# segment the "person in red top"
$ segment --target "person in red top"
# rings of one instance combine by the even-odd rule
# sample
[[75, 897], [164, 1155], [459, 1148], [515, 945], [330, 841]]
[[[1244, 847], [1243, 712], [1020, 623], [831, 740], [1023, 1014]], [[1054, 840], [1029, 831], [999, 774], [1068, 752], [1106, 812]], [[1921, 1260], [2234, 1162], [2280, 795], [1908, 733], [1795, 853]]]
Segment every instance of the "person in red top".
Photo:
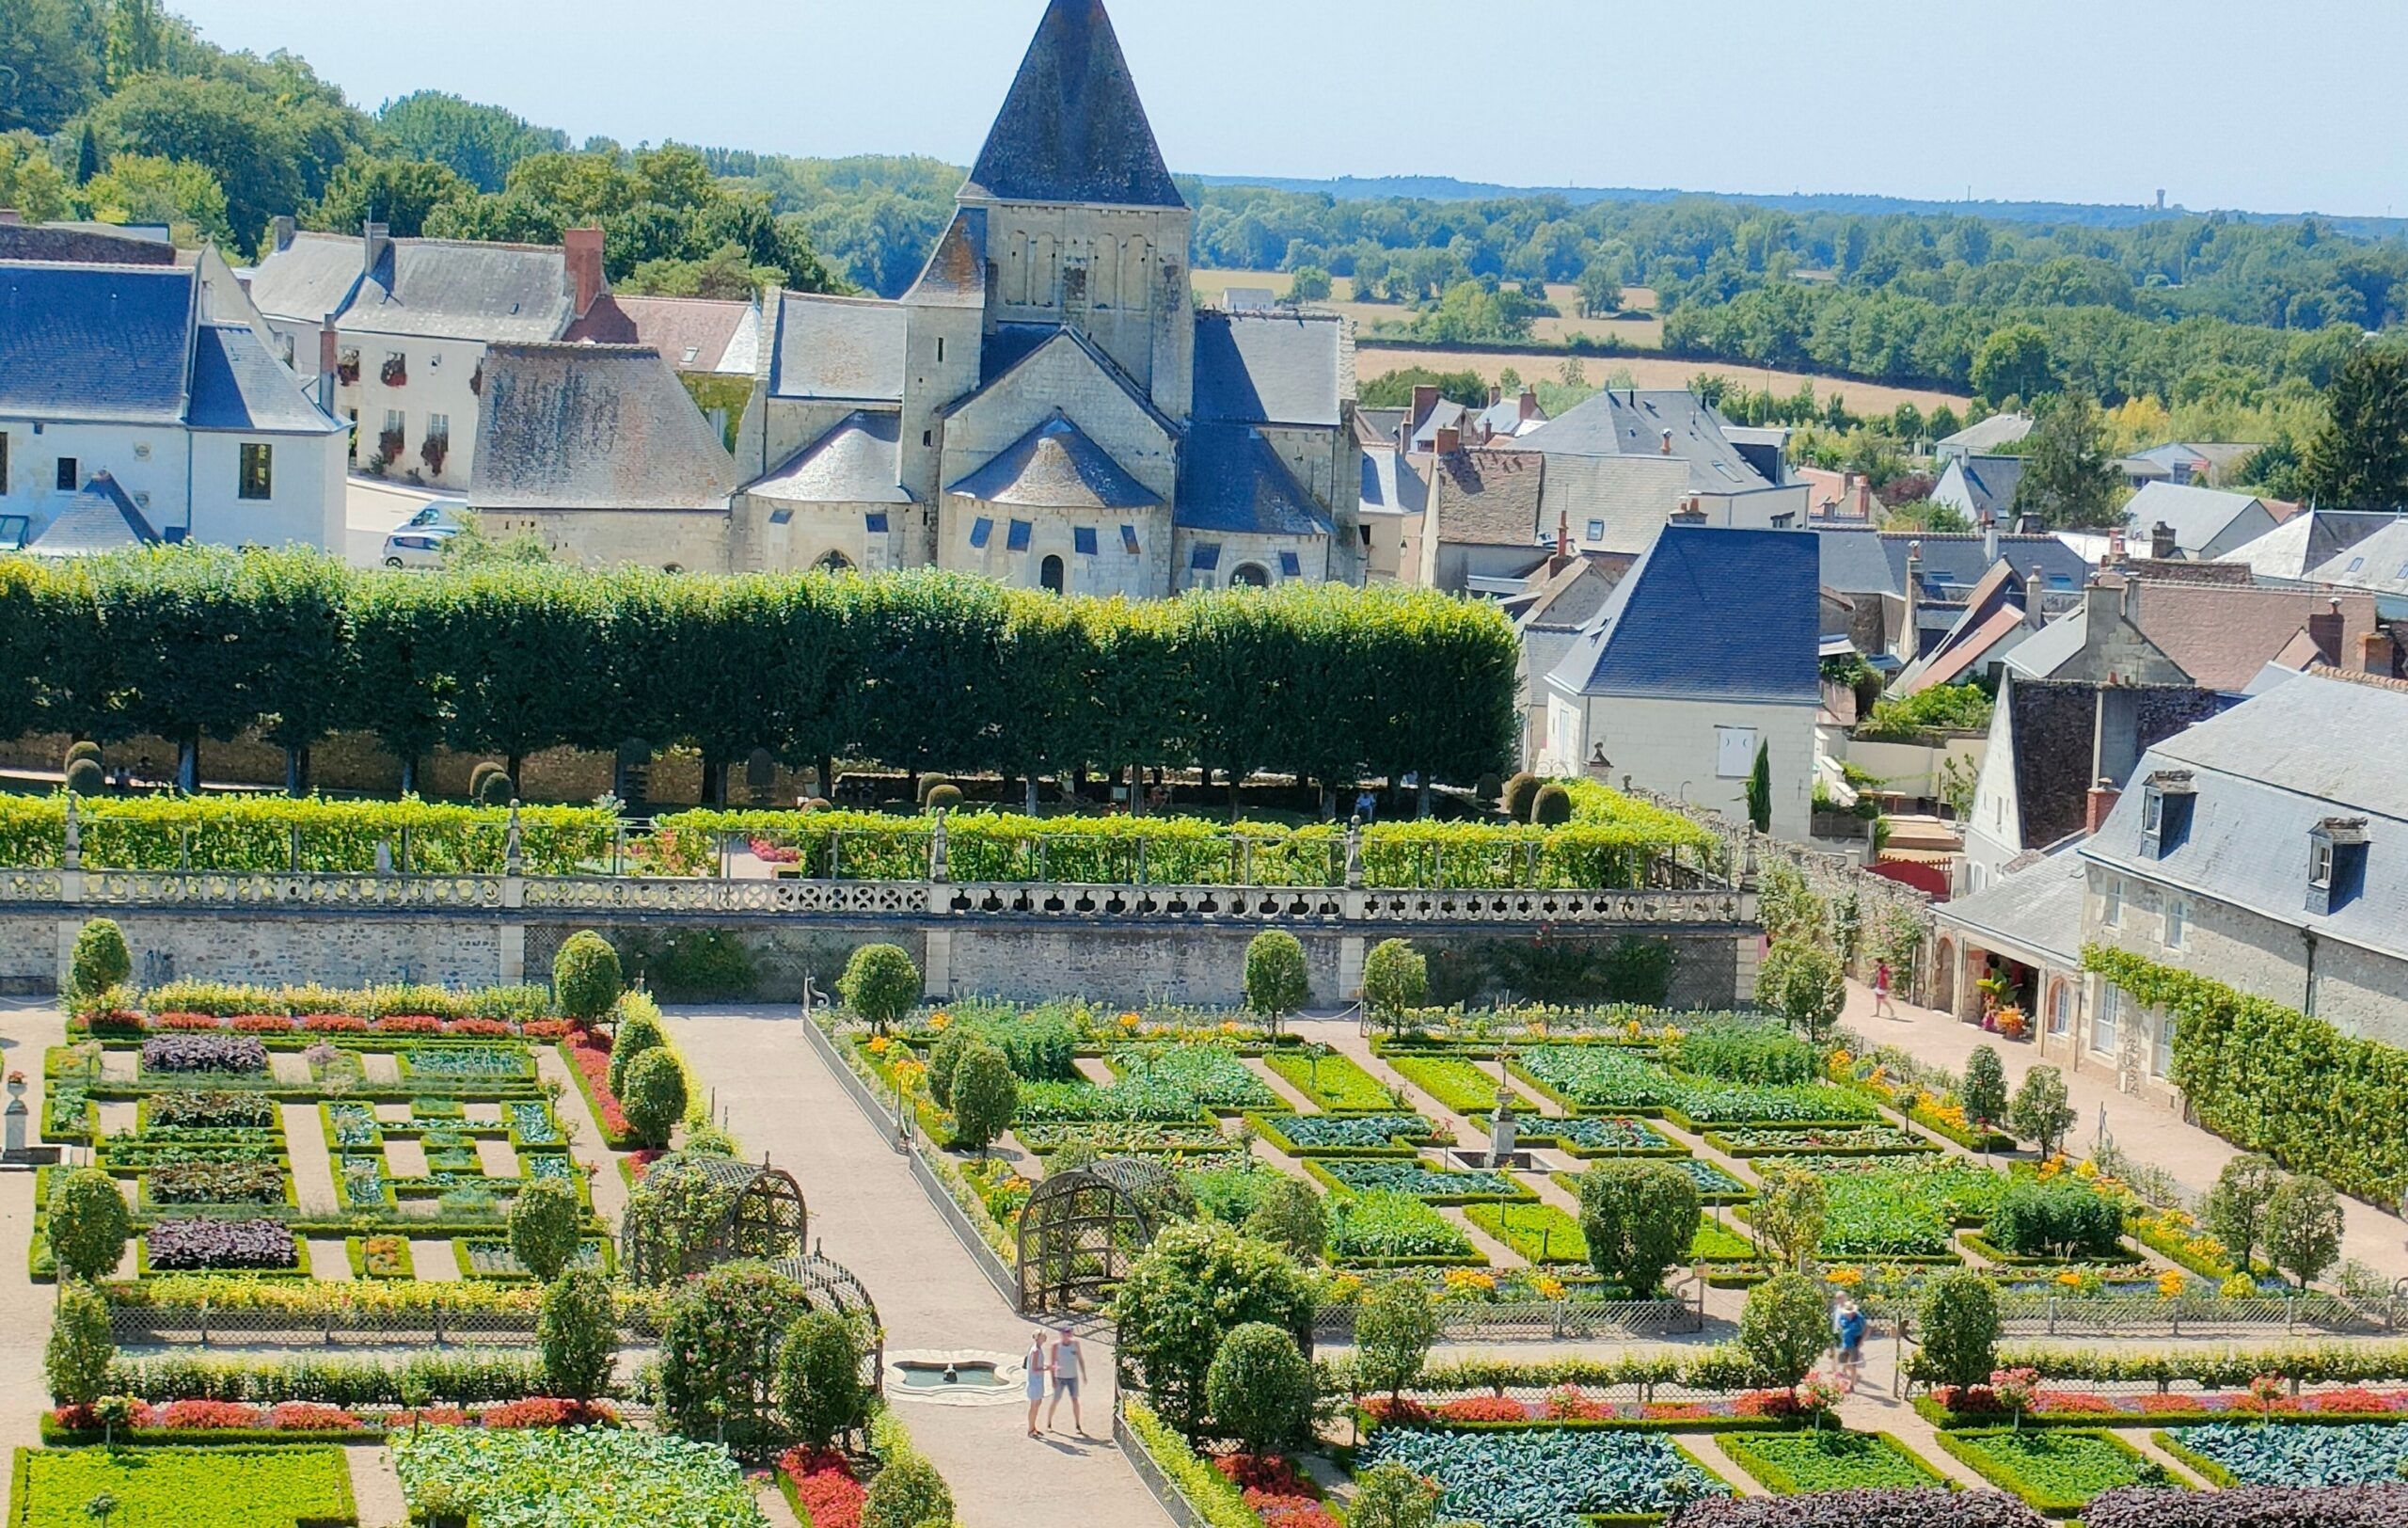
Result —
[[1891, 972], [1886, 960], [1877, 962], [1873, 989], [1875, 1000], [1874, 1013], [1876, 1017], [1889, 1017], [1894, 1019], [1899, 1017], [1891, 997]]

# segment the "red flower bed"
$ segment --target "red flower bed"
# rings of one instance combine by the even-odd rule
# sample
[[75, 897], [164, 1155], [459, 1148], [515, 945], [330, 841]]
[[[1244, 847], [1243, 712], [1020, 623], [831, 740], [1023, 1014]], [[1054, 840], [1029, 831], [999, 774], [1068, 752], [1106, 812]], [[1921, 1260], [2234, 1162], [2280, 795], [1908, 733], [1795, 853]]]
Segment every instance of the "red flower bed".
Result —
[[2398, 1409], [2402, 1396], [2398, 1393], [2385, 1394], [2360, 1387], [2345, 1387], [2315, 1394], [2306, 1398], [2317, 1411], [2327, 1413], [2369, 1413], [2385, 1412]]
[[1219, 1456], [1212, 1461], [1224, 1476], [1241, 1488], [1245, 1505], [1261, 1519], [1267, 1528], [1338, 1528], [1338, 1522], [1322, 1503], [1316, 1487], [1299, 1475], [1291, 1463], [1284, 1458], [1241, 1456]]
[[1610, 1403], [1588, 1396], [1578, 1386], [1563, 1385], [1549, 1393], [1543, 1404], [1545, 1416], [1553, 1420], [1600, 1421], [1613, 1419], [1618, 1413]]
[[562, 1398], [534, 1397], [490, 1407], [479, 1419], [486, 1428], [532, 1428], [617, 1425], [617, 1411], [604, 1402], [584, 1402]]
[[282, 1015], [260, 1014], [247, 1014], [233, 1016], [230, 1027], [240, 1033], [290, 1033], [293, 1027], [293, 1020]]
[[483, 1038], [508, 1038], [513, 1032], [508, 1023], [494, 1019], [471, 1017], [452, 1021], [443, 1027], [445, 1033], [457, 1036]]
[[338, 1407], [321, 1403], [293, 1401], [276, 1404], [269, 1409], [268, 1425], [277, 1429], [303, 1431], [347, 1431], [359, 1429], [363, 1425], [358, 1417]]
[[304, 1016], [299, 1022], [299, 1027], [306, 1033], [352, 1033], [366, 1032], [371, 1026], [365, 1017], [351, 1014], [325, 1013]]
[[155, 1028], [173, 1030], [214, 1030], [223, 1027], [222, 1021], [214, 1015], [189, 1012], [170, 1012], [155, 1015], [152, 1024]]
[[[554, 1019], [528, 1021], [519, 1031], [524, 1039], [539, 1041], [556, 1041], [567, 1035], [570, 1027], [565, 1021]], [[464, 1023], [491, 1021], [460, 1021]]]
[[189, 1399], [171, 1402], [156, 1413], [156, 1424], [169, 1430], [246, 1429], [261, 1426], [261, 1413], [258, 1408], [246, 1404], [212, 1400]]
[[1391, 1402], [1387, 1397], [1373, 1397], [1363, 1402], [1362, 1409], [1369, 1419], [1380, 1423], [1395, 1423], [1407, 1425], [1424, 1425], [1433, 1419], [1430, 1409], [1419, 1402], [1407, 1399]]
[[1744, 1393], [1733, 1404], [1733, 1414], [1743, 1417], [1784, 1418], [1798, 1415], [1800, 1409], [1795, 1393], [1787, 1390], [1763, 1390]]
[[427, 1015], [388, 1015], [375, 1020], [374, 1028], [381, 1033], [428, 1035], [440, 1034], [444, 1028], [441, 1019]]
[[1529, 1420], [1531, 1411], [1524, 1403], [1508, 1397], [1489, 1395], [1463, 1397], [1443, 1402], [1436, 1409], [1437, 1417], [1445, 1421], [1476, 1423], [1518, 1422]]
[[391, 1431], [406, 1430], [415, 1425], [429, 1426], [456, 1426], [468, 1425], [472, 1419], [465, 1409], [453, 1407], [431, 1407], [419, 1411], [397, 1411], [386, 1416], [385, 1425]]
[[800, 1447], [788, 1450], [779, 1460], [779, 1467], [792, 1484], [811, 1528], [859, 1528], [862, 1507], [866, 1492], [845, 1457], [833, 1450], [807, 1450]]
[[2033, 1409], [2039, 1413], [2115, 1414], [2121, 1409], [2110, 1397], [2091, 1393], [2051, 1391], [2040, 1391], [2036, 1393]]
[[[102, 1430], [103, 1425], [88, 1405], [71, 1404], [57, 1407], [51, 1411], [51, 1418], [55, 1425], [68, 1430]], [[134, 1427], [153, 1426], [155, 1420], [154, 1409], [150, 1403], [136, 1399], [134, 1404], [132, 1417], [127, 1425]]]
[[624, 1137], [630, 1133], [630, 1127], [619, 1102], [609, 1087], [608, 1077], [610, 1054], [610, 1041], [591, 1032], [581, 1031], [569, 1038], [567, 1048], [570, 1057], [599, 1107], [605, 1131], [614, 1137]]
[[109, 1011], [89, 1015], [87, 1022], [88, 1029], [94, 1034], [139, 1034], [145, 1029], [144, 1018], [139, 1012], [125, 1011]]
[[1643, 1421], [1701, 1421], [1712, 1419], [1715, 1414], [1709, 1407], [1701, 1403], [1689, 1402], [1661, 1402], [1643, 1404], [1639, 1410]]
[[1988, 1413], [2002, 1410], [1994, 1392], [1988, 1385], [1963, 1387], [1937, 1386], [1933, 1393], [1935, 1400], [1944, 1409], [1960, 1413]]
[[2145, 1393], [2138, 1398], [2140, 1411], [2147, 1414], [2188, 1412], [2218, 1409], [2222, 1398], [2217, 1396], [2165, 1393]]

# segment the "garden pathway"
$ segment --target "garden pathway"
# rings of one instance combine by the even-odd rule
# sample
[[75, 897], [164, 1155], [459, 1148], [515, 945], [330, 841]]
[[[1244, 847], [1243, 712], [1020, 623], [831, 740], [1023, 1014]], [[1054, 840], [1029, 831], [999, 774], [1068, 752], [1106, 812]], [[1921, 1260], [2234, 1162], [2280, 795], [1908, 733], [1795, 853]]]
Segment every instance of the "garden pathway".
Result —
[[393, 1528], [410, 1521], [407, 1504], [388, 1448], [381, 1444], [353, 1444], [344, 1446], [358, 1520], [363, 1528]]
[[[2184, 1122], [2170, 1109], [2150, 1100], [2118, 1091], [2112, 1081], [2093, 1075], [2067, 1073], [2064, 1079], [2079, 1119], [2067, 1146], [2074, 1152], [2088, 1150], [2096, 1141], [2100, 1125], [2126, 1154], [2163, 1170], [2196, 1191], [2207, 1189], [2238, 1150], [2218, 1137]], [[2047, 1064], [2031, 1045], [2007, 1041], [1938, 1011], [1897, 1003], [1898, 1019], [1875, 1018], [1870, 990], [1851, 979], [1842, 1023], [1871, 1042], [1895, 1047], [1926, 1063], [1960, 1073], [1972, 1048], [1988, 1043], [2001, 1057], [2011, 1089], [2036, 1064]], [[2391, 1278], [2408, 1277], [2408, 1221], [2369, 1204], [2346, 1197], [2341, 1201], [2345, 1218], [2344, 1257], [2359, 1260]]]
[[[39, 1419], [48, 1404], [41, 1357], [48, 1336], [55, 1292], [52, 1286], [34, 1284], [24, 1276], [29, 1251], [34, 1208], [35, 1175], [30, 1171], [0, 1173], [0, 1266], [12, 1271], [0, 1281], [0, 1456], [12, 1456], [15, 1447], [39, 1445]], [[24, 1101], [40, 1122], [43, 1048], [64, 1042], [64, 1019], [55, 1009], [21, 1001], [0, 1003], [0, 1068], [24, 1072], [30, 1085]]]
[[300, 1209], [315, 1216], [331, 1216], [341, 1213], [329, 1153], [326, 1147], [319, 1106], [314, 1104], [286, 1104], [279, 1106], [283, 1136]]
[[537, 1046], [535, 1052], [539, 1080], [560, 1084], [552, 1102], [556, 1117], [570, 1126], [572, 1157], [588, 1171], [594, 1208], [615, 1234], [626, 1202], [627, 1186], [604, 1138], [600, 1124], [567, 1063], [554, 1046]]
[[[911, 1173], [807, 1045], [794, 1010], [675, 1010], [669, 1015], [675, 1043], [716, 1091], [742, 1147], [797, 1173], [810, 1209], [810, 1237], [863, 1281], [877, 1301], [891, 1349], [1022, 1351], [1031, 1325], [1013, 1314], [928, 1201]], [[895, 1411], [954, 1489], [965, 1528], [1075, 1523], [1084, 1528], [1162, 1528], [1165, 1515], [1110, 1442], [1112, 1354], [1101, 1334], [1085, 1334], [1090, 1386], [1085, 1411], [1092, 1440], [1052, 1433], [1041, 1442], [1024, 1438], [1022, 1407], [943, 1408], [898, 1402]]]

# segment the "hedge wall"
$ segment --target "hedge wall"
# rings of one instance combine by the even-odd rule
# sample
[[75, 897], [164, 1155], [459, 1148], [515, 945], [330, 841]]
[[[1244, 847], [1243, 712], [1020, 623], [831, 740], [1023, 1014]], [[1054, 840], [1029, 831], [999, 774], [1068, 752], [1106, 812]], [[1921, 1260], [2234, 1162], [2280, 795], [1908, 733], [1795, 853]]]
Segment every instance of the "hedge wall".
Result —
[[721, 578], [513, 565], [452, 573], [358, 572], [320, 554], [180, 548], [54, 565], [0, 558], [0, 737], [52, 730], [109, 741], [145, 733], [190, 742], [261, 727], [270, 741], [299, 750], [334, 730], [369, 731], [404, 760], [444, 745], [515, 759], [554, 745], [691, 744], [712, 761], [737, 761], [759, 747], [796, 766], [842, 756], [918, 770], [1038, 772], [1145, 764], [1281, 771], [1329, 783], [1416, 772], [1462, 784], [1507, 770], [1515, 731], [1516, 639], [1495, 607], [1427, 592], [1297, 584], [1272, 592], [1214, 592], [1148, 603], [1056, 597], [933, 571], [865, 579], [812, 574]]
[[2380, 1204], [2396, 1203], [2408, 1181], [2408, 1050], [2343, 1035], [2334, 1027], [2293, 1009], [2120, 950], [2092, 945], [2084, 950], [2084, 963], [2141, 1004], [2176, 1015], [2173, 1077], [2207, 1129], [2241, 1146], [2268, 1154], [2289, 1170], [2323, 1175], [2342, 1191]]

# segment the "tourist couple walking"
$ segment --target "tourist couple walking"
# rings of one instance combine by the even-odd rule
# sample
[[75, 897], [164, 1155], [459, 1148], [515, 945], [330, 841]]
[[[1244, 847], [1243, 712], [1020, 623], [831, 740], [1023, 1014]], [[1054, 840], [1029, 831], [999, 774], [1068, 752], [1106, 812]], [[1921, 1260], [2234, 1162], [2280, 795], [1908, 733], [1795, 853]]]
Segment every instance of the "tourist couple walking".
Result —
[[1079, 1436], [1085, 1437], [1080, 1407], [1080, 1392], [1084, 1372], [1084, 1356], [1075, 1335], [1066, 1327], [1051, 1337], [1042, 1329], [1032, 1333], [1032, 1345], [1024, 1359], [1026, 1396], [1028, 1403], [1027, 1435], [1032, 1438], [1040, 1437], [1037, 1412], [1045, 1396], [1048, 1376], [1052, 1380], [1052, 1403], [1044, 1425], [1054, 1427], [1062, 1402], [1067, 1396], [1072, 1408], [1074, 1426]]

